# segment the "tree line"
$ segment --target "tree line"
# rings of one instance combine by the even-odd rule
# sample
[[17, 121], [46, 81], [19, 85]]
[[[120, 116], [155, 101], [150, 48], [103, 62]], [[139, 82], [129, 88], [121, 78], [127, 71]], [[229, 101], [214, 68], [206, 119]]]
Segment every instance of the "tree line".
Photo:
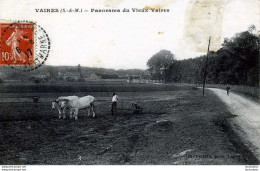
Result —
[[105, 79], [112, 79], [121, 77], [125, 77], [125, 78], [129, 75], [145, 75], [149, 74], [149, 72], [145, 70], [139, 69], [127, 69], [123, 70], [123, 69], [118, 70], [114, 69], [102, 68], [87, 67], [79, 65], [77, 66], [56, 66], [44, 65], [39, 68], [33, 71], [27, 72], [22, 72], [19, 70], [15, 70], [7, 66], [0, 67], [0, 82], [7, 79], [12, 80], [27, 80], [32, 77], [35, 76], [45, 75], [49, 75], [49, 79], [54, 80], [58, 80], [59, 74], [59, 73], [63, 74], [68, 73], [78, 74], [81, 79], [84, 77], [84, 78], [89, 77], [92, 73], [96, 73], [97, 75], [101, 75]]
[[[222, 44], [222, 46], [217, 52], [208, 52], [208, 67], [206, 73], [206, 82], [210, 84], [227, 84], [236, 85], [259, 86], [259, 70], [260, 38], [259, 33], [255, 33], [256, 31], [255, 26], [250, 26], [248, 30], [237, 34], [231, 38], [226, 38]], [[206, 55], [201, 56], [196, 58], [192, 58], [183, 60], [176, 60], [174, 56], [170, 51], [166, 50], [162, 50], [155, 54], [148, 60], [147, 65], [151, 74], [152, 79], [160, 80], [164, 82], [181, 82], [198, 84], [202, 84], [206, 63]]]

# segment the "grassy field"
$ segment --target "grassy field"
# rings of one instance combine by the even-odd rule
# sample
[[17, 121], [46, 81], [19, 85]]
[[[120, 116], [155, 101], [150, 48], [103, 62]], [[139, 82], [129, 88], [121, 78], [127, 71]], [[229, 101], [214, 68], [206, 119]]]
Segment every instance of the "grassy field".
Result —
[[[87, 93], [95, 96], [96, 100], [97, 118], [88, 118], [85, 111], [80, 111], [78, 121], [68, 119], [62, 120], [58, 119], [57, 111], [51, 111], [51, 105], [49, 100], [60, 96], [68, 94], [68, 92], [56, 93], [51, 92], [37, 94], [41, 97], [38, 105], [28, 101], [13, 102], [22, 93], [1, 93], [5, 98], [12, 100], [0, 103], [0, 164], [80, 164], [84, 165], [101, 164], [204, 164], [219, 164], [223, 165], [236, 164], [257, 164], [258, 162], [253, 156], [240, 142], [238, 138], [229, 127], [226, 119], [234, 116], [230, 114], [226, 107], [215, 95], [206, 90], [206, 97], [203, 98], [201, 90], [189, 87], [174, 87], [172, 86], [170, 90], [165, 87], [153, 92], [149, 87], [139, 88], [140, 91], [117, 91], [120, 99], [118, 106], [119, 108], [117, 117], [111, 116], [110, 109], [111, 92], [107, 91], [99, 92], [95, 91]], [[131, 102], [137, 102], [144, 107], [144, 114], [132, 114], [131, 107]], [[75, 92], [76, 95], [82, 96], [87, 92]], [[150, 91], [141, 91], [141, 89], [149, 89]], [[29, 95], [36, 94], [33, 90]]]
[[151, 84], [153, 83], [145, 84], [131, 84], [123, 83], [125, 84], [117, 83], [105, 83], [103, 84], [99, 82], [95, 82], [97, 83], [86, 84], [88, 83], [62, 84], [41, 84], [37, 85], [33, 84], [15, 85], [1, 85], [0, 88], [0, 93], [65, 93], [86, 92], [133, 92], [154, 91], [169, 91], [187, 89], [190, 87], [186, 86], [178, 86], [171, 84]]

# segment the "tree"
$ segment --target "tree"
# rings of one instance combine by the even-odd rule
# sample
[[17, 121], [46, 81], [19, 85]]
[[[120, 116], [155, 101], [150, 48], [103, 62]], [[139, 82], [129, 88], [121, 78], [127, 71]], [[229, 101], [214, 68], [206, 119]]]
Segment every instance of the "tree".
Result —
[[259, 82], [259, 51], [260, 39], [259, 35], [255, 34], [254, 35], [255, 29], [255, 25], [254, 27], [253, 25], [249, 27], [248, 31], [243, 32], [235, 35], [235, 36], [230, 39], [226, 40], [223, 44], [223, 50], [221, 51], [225, 51], [229, 59], [230, 58], [234, 58], [233, 67], [236, 70], [232, 71], [240, 78], [237, 78], [238, 82], [236, 83], [240, 84], [244, 84], [254, 86], [258, 86]]
[[163, 79], [165, 80], [166, 71], [167, 71], [173, 62], [174, 58], [174, 56], [170, 51], [166, 50], [162, 50], [155, 54], [148, 60], [147, 65], [149, 69], [148, 69], [150, 72], [153, 79], [163, 80]]
[[78, 66], [79, 80], [79, 81], [83, 82], [81, 81], [84, 81], [84, 77], [82, 73], [81, 67], [80, 63]]
[[46, 69], [50, 76], [50, 79], [56, 79], [58, 75], [58, 73], [56, 69], [52, 66], [48, 66], [48, 68], [46, 68]]
[[174, 60], [166, 71], [166, 82], [180, 82], [181, 78], [181, 72], [182, 68], [181, 67], [182, 61], [180, 61]]

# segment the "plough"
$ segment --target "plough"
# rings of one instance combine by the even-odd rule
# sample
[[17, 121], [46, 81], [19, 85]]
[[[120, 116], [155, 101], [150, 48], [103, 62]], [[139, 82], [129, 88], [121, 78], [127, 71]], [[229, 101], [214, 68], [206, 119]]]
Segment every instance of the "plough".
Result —
[[[143, 108], [139, 103], [135, 102], [130, 102], [131, 104], [132, 109], [131, 107], [131, 109], [127, 108], [118, 108], [118, 110], [125, 110], [132, 111], [133, 114], [142, 114], [143, 112]], [[127, 103], [125, 102], [121, 102], [121, 104]]]

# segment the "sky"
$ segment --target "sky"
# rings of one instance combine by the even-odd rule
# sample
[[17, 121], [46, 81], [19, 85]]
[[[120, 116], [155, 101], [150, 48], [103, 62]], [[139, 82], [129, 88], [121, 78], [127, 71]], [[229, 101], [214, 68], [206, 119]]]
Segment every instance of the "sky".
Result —
[[[20, 20], [24, 19], [34, 21], [46, 30], [51, 40], [51, 48], [50, 55], [46, 63], [49, 65], [66, 65], [75, 66], [79, 64], [83, 66], [122, 69], [147, 69], [146, 63], [151, 56], [163, 49], [170, 50], [178, 60], [196, 57], [206, 54], [208, 41], [208, 37], [211, 36], [211, 50], [217, 50], [220, 48], [224, 38], [231, 37], [236, 33], [247, 30], [250, 25], [255, 25], [258, 31], [260, 28], [260, 0], [165, 0], [73, 0], [47, 0], [43, 1], [35, 0], [20, 1], [8, 0], [0, 0], [0, 19], [5, 20]], [[56, 8], [60, 9], [65, 8], [82, 8], [89, 11], [92, 9], [120, 9], [121, 11], [125, 8], [129, 9], [134, 8], [143, 9], [158, 8], [169, 9], [171, 12], [164, 12], [154, 13], [150, 11], [146, 13], [141, 12], [137, 13], [132, 12], [126, 13], [93, 13], [89, 12], [85, 13], [36, 13], [34, 9], [44, 9], [46, 8]]]

